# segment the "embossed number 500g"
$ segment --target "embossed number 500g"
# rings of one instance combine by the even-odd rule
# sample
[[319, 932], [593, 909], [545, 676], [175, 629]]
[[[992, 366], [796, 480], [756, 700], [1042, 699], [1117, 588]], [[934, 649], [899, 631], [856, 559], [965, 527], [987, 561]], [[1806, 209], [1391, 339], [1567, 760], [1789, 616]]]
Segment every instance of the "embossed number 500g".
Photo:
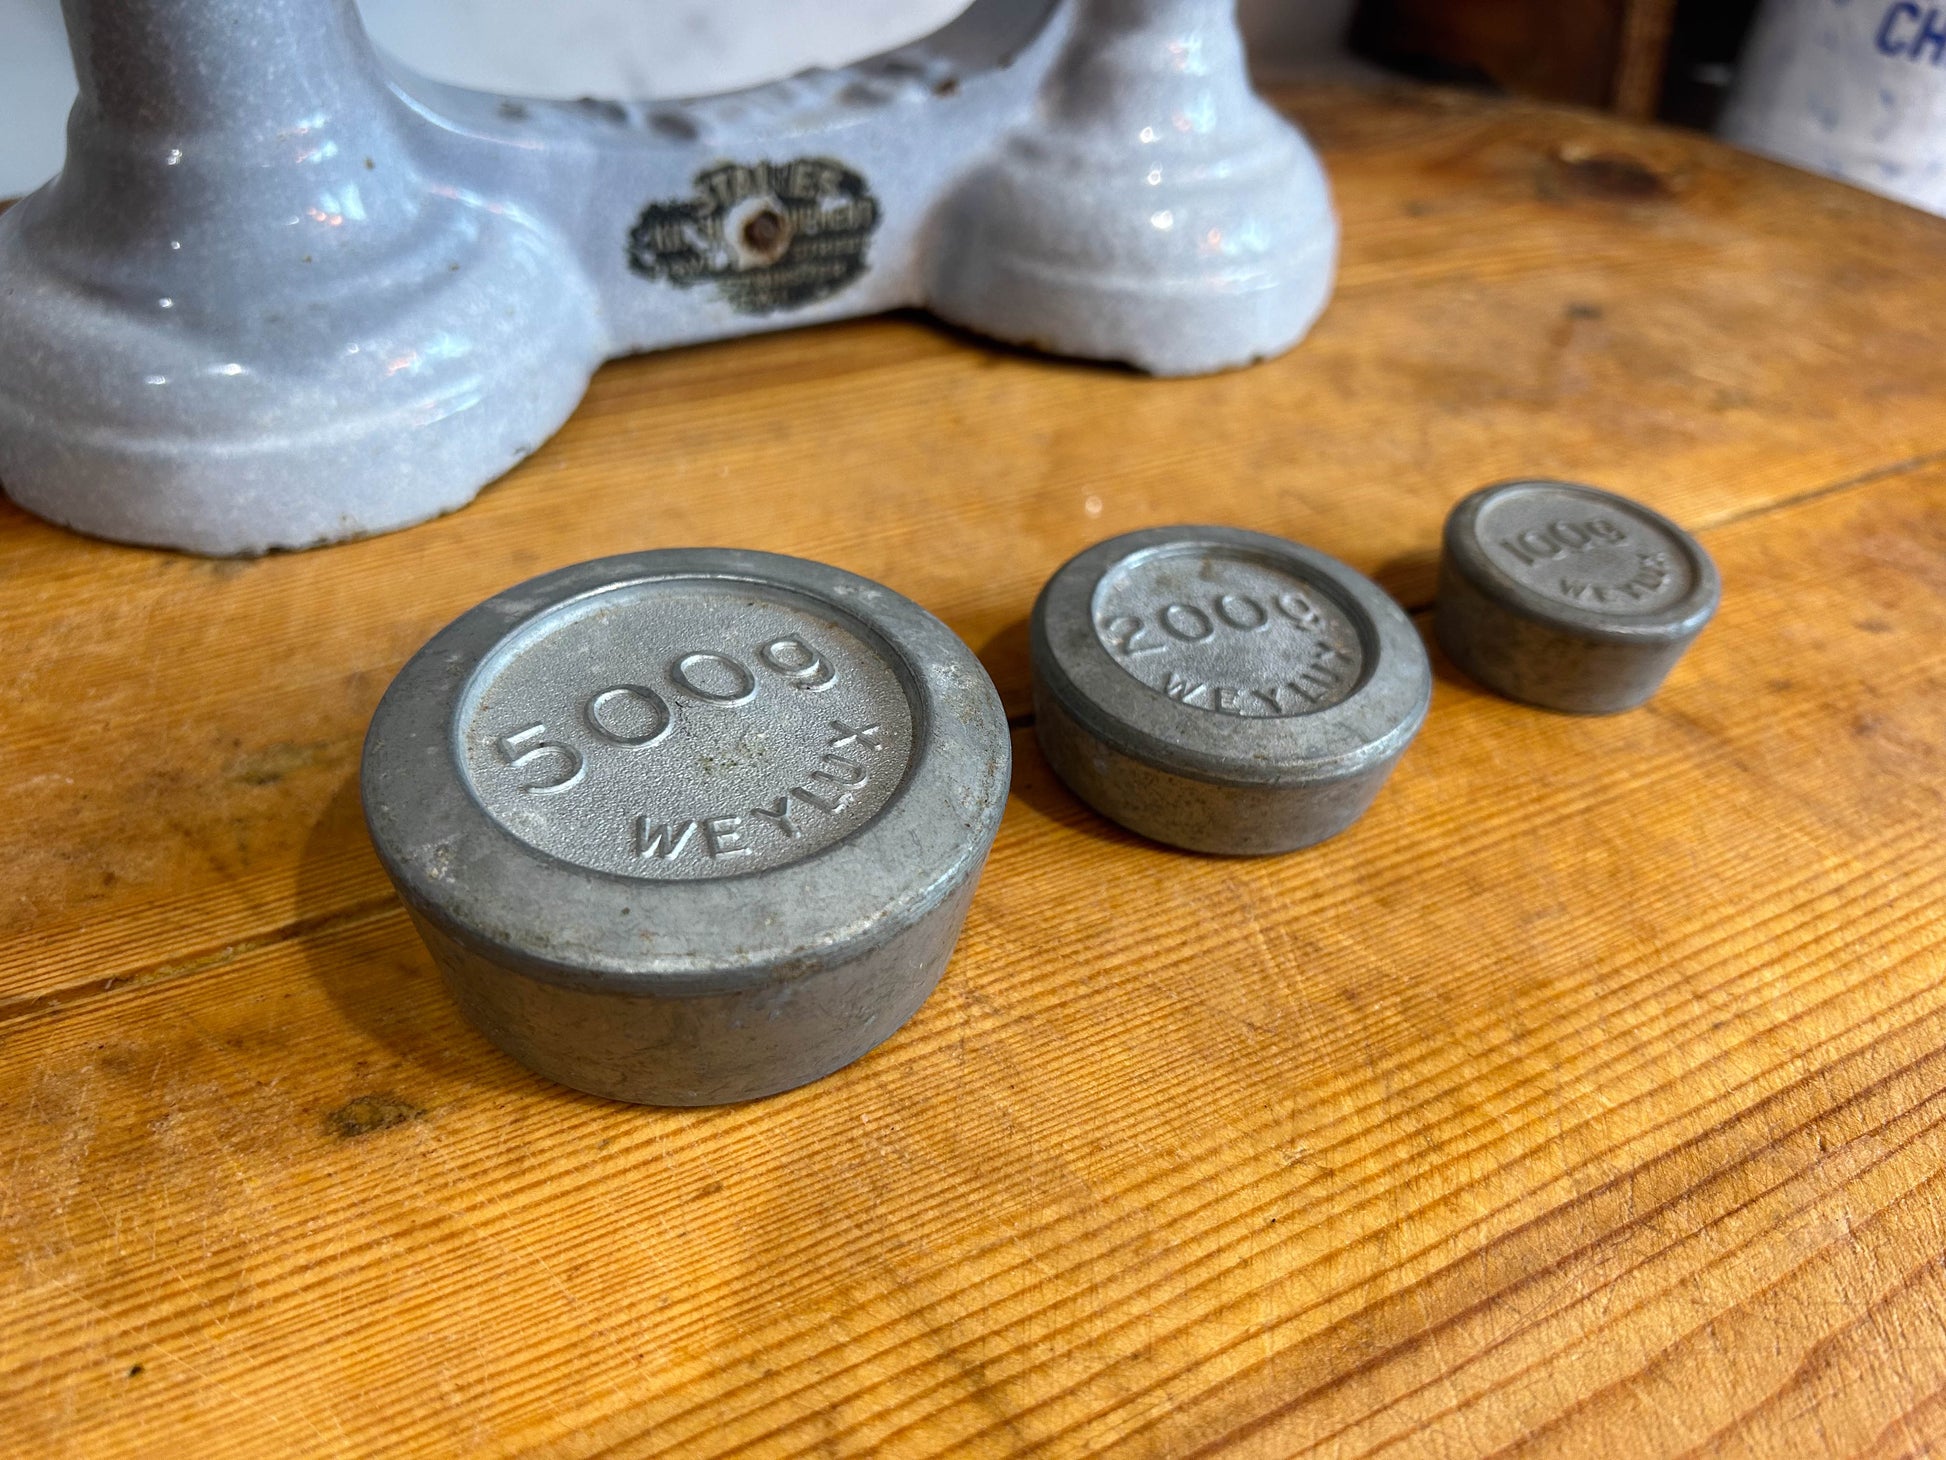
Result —
[[[625, 749], [644, 749], [665, 740], [675, 721], [668, 701], [657, 690], [641, 684], [617, 684], [596, 691], [583, 704], [582, 719], [598, 740]], [[758, 676], [738, 658], [718, 651], [687, 651], [672, 661], [666, 672], [672, 690], [703, 703], [732, 707], [747, 704], [757, 696]], [[587, 772], [586, 756], [571, 744], [549, 739], [546, 724], [535, 724], [498, 738], [497, 745], [511, 768], [523, 769], [553, 760], [560, 773], [557, 779], [532, 781], [520, 788], [528, 795], [542, 796], [564, 794], [581, 783]], [[765, 643], [753, 652], [762, 669], [800, 690], [817, 693], [836, 684], [837, 672], [827, 659], [799, 636], [791, 635]]]

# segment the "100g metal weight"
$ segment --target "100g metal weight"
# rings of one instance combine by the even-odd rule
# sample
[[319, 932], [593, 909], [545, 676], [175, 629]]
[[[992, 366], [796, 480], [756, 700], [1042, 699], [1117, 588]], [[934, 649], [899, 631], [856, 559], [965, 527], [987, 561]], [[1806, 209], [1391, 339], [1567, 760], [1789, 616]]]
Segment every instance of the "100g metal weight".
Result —
[[887, 588], [823, 565], [753, 552], [683, 549], [613, 558], [560, 571], [503, 593], [451, 624], [406, 666], [383, 699], [367, 739], [362, 782], [367, 819], [381, 858], [465, 1012], [494, 1042], [543, 1075], [597, 1094], [649, 1104], [698, 1105], [752, 1098], [796, 1087], [850, 1063], [902, 1026], [935, 986], [957, 937], [1004, 807], [1010, 769], [1008, 730], [997, 694], [977, 659], [940, 621]]
[[1567, 713], [1606, 714], [1630, 709], [1648, 700], [1715, 613], [1721, 594], [1719, 574], [1702, 544], [1673, 521], [1632, 500], [1585, 485], [1530, 479], [1484, 488], [1455, 506], [1445, 525], [1435, 620], [1437, 640], [1457, 666], [1495, 692], [1528, 704]]

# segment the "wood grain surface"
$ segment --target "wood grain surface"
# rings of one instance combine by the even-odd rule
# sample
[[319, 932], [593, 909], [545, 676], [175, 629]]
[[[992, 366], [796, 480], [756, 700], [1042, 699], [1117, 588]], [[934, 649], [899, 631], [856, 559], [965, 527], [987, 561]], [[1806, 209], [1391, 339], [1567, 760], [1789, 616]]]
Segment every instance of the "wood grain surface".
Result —
[[[1686, 137], [1578, 114], [1427, 91], [1291, 93], [1328, 160], [1347, 224], [1343, 287], [1311, 342], [1261, 369], [1174, 384], [1004, 352], [903, 317], [636, 360], [605, 369], [567, 430], [462, 514], [391, 538], [258, 562], [210, 562], [83, 541], [0, 506], [0, 624], [7, 875], [0, 887], [0, 1451], [25, 1455], [1245, 1454], [1919, 1455], [1946, 1443], [1946, 565], [1946, 223]], [[883, 1049], [819, 1086], [751, 1106], [678, 1114], [608, 1105], [532, 1078], [460, 1022], [368, 848], [354, 788], [361, 733], [391, 674], [444, 621], [519, 578], [609, 552], [705, 542], [819, 557], [886, 582], [933, 608], [980, 651], [1018, 719], [1016, 791], [959, 953], [934, 999]], [[1604, 721], [1555, 717], [1491, 699], [1442, 664], [1430, 723], [1371, 814], [1341, 840], [1290, 858], [1229, 862], [1150, 847], [1085, 812], [1048, 774], [1027, 717], [1024, 617], [1041, 582], [1065, 557], [1113, 531], [1199, 518], [1281, 532], [1343, 557], [1422, 610], [1443, 512], [1472, 486], [1518, 473], [1581, 477], [1640, 497], [1701, 532], [1727, 583], [1723, 613], [1650, 708]]]

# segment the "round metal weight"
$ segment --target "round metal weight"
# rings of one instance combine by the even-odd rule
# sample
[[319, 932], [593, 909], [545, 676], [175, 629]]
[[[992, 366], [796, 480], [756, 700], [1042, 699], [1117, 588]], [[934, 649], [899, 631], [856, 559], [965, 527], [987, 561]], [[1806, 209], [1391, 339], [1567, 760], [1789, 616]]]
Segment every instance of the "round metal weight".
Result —
[[616, 557], [553, 572], [494, 597], [440, 632], [400, 673], [377, 710], [365, 746], [361, 788], [369, 829], [387, 870], [465, 1013], [500, 1047], [544, 1076], [598, 1095], [656, 1105], [694, 1106], [752, 1099], [806, 1084], [855, 1060], [899, 1029], [933, 990], [954, 945], [1003, 812], [1010, 774], [1010, 736], [998, 695], [973, 653], [930, 613], [880, 585], [823, 565], [763, 553], [682, 549]]
[[1549, 481], [1519, 481], [1485, 488], [1460, 501], [1446, 522], [1435, 618], [1436, 637], [1449, 658], [1473, 679], [1509, 698], [1556, 711], [1601, 715], [1631, 709], [1647, 700], [1714, 614], [1721, 596], [1718, 572], [1702, 545], [1672, 521], [1626, 498], [1587, 486]]
[[1421, 639], [1405, 613], [1376, 585], [1335, 559], [1276, 537], [1224, 527], [1173, 527], [1132, 533], [1097, 545], [1068, 562], [1049, 580], [1034, 609], [1031, 632], [1037, 726], [1042, 749], [1067, 786], [1096, 810], [1146, 837], [1196, 851], [1231, 854], [1278, 853], [1314, 844], [1346, 828], [1363, 813], [1422, 724], [1430, 702], [1431, 674]]

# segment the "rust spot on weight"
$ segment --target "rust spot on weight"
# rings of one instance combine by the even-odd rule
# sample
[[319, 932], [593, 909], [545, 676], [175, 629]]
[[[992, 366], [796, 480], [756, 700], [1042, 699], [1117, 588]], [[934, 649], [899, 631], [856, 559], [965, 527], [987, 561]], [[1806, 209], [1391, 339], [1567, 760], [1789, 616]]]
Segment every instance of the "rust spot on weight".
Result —
[[373, 1094], [355, 1098], [327, 1115], [326, 1124], [331, 1133], [342, 1139], [353, 1139], [409, 1123], [425, 1116], [425, 1109], [391, 1094]]

